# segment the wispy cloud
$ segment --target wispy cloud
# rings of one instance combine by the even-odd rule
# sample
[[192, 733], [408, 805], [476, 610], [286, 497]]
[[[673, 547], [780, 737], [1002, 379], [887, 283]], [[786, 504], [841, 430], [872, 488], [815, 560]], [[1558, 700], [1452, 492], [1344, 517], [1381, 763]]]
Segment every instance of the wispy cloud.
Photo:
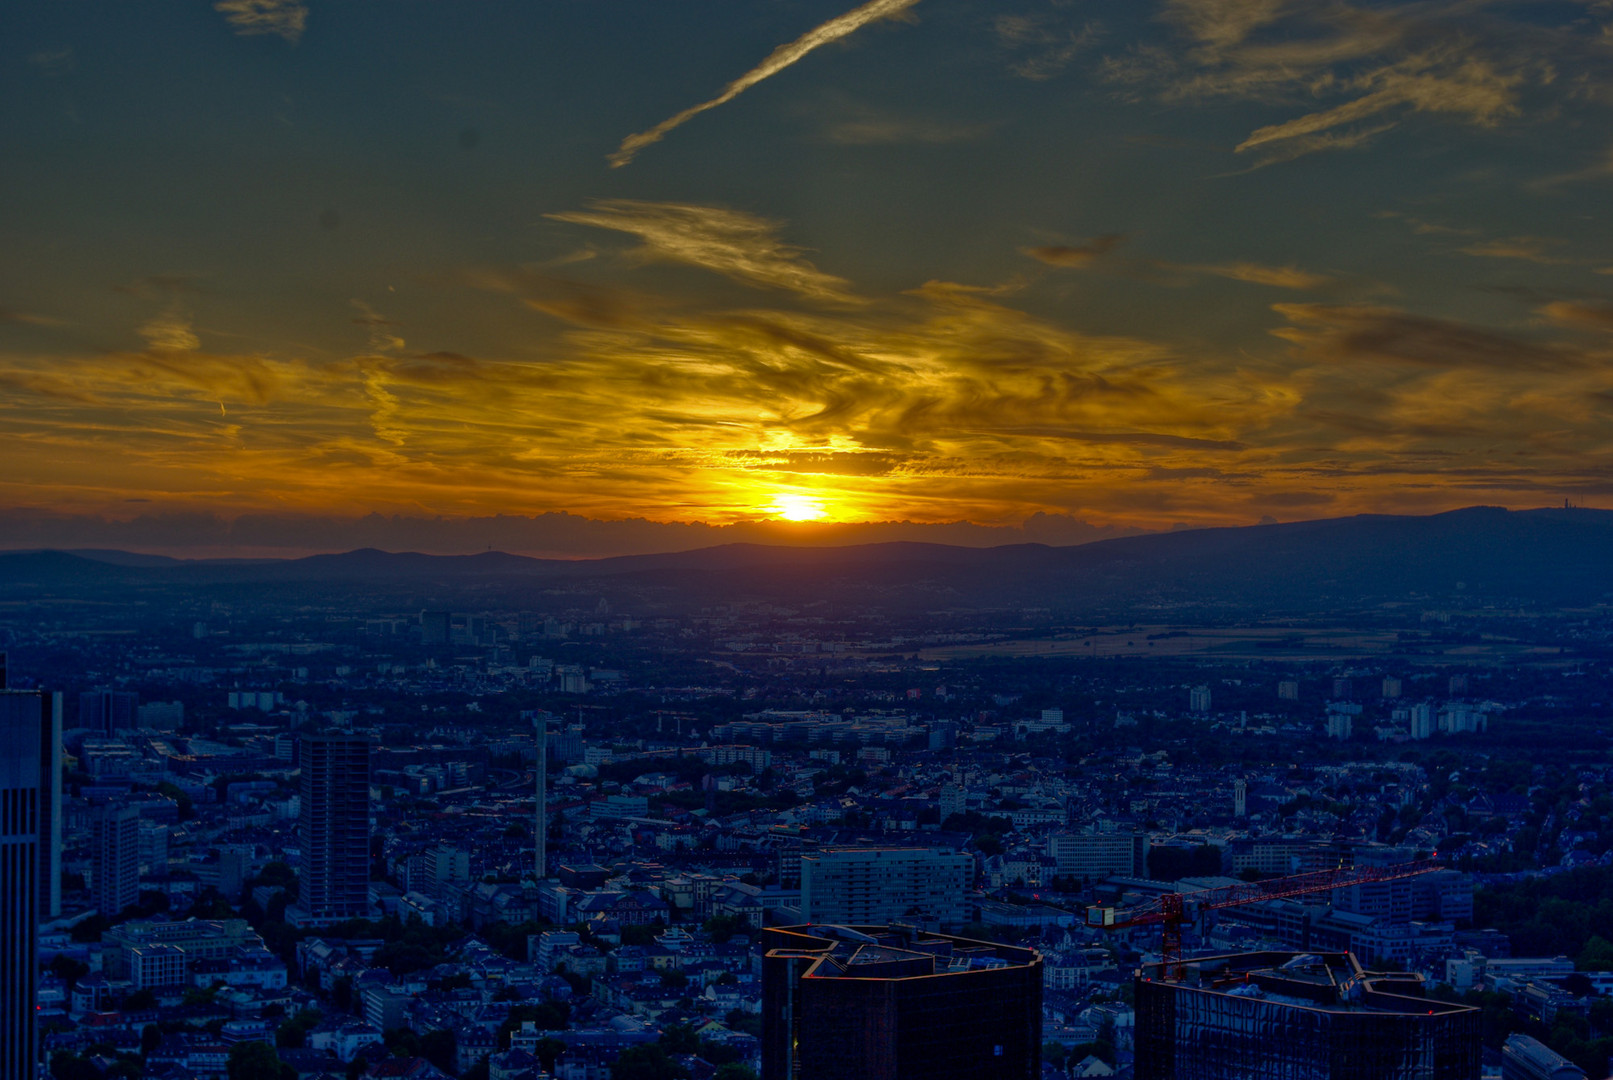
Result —
[[160, 352], [189, 352], [199, 349], [201, 344], [199, 337], [194, 333], [190, 318], [176, 307], [153, 318], [142, 325], [138, 331], [147, 341], [151, 349]]
[[660, 141], [669, 133], [697, 115], [732, 101], [745, 91], [799, 61], [816, 49], [848, 36], [869, 23], [899, 15], [916, 5], [920, 0], [870, 0], [860, 6], [815, 28], [794, 41], [779, 47], [757, 66], [727, 85], [717, 97], [686, 109], [643, 132], [629, 135], [608, 159], [614, 169], [625, 166], [645, 147]]
[[1073, 245], [1049, 245], [1020, 248], [1021, 253], [1048, 265], [1064, 268], [1085, 266], [1112, 250], [1125, 240], [1124, 234], [1103, 234], [1083, 244]]
[[1144, 44], [1105, 58], [1100, 68], [1104, 77], [1135, 95], [1152, 92], [1171, 102], [1237, 98], [1298, 107], [1298, 115], [1257, 128], [1235, 146], [1236, 152], [1257, 157], [1256, 169], [1317, 152], [1360, 148], [1413, 114], [1440, 116], [1477, 127], [1491, 127], [1524, 114], [1526, 90], [1570, 95], [1550, 54], [1584, 48], [1572, 27], [1561, 30], [1504, 19], [1467, 0], [1439, 0], [1390, 8], [1346, 3], [1304, 4], [1280, 0], [1167, 0], [1162, 18], [1177, 34], [1171, 45]]
[[623, 199], [594, 202], [588, 210], [546, 215], [555, 220], [614, 230], [637, 236], [645, 243], [639, 254], [646, 258], [676, 262], [711, 270], [746, 284], [786, 290], [811, 299], [841, 304], [858, 302], [844, 279], [822, 272], [802, 257], [801, 250], [780, 240], [778, 223], [727, 208], [694, 204], [649, 202]]
[[[1121, 261], [1116, 266], [1122, 273], [1158, 277], [1162, 275], [1179, 281], [1205, 275], [1225, 278], [1259, 285], [1298, 290], [1316, 290], [1332, 284], [1334, 279], [1293, 266], [1271, 266], [1245, 261], [1214, 264], [1183, 263], [1149, 258], [1135, 258]], [[1021, 253], [1047, 265], [1062, 268], [1085, 268], [1091, 266], [1118, 246], [1125, 238], [1124, 234], [1106, 234], [1080, 245], [1056, 245], [1020, 248]]]
[[1332, 279], [1290, 265], [1277, 267], [1244, 262], [1237, 262], [1223, 265], [1203, 265], [1192, 267], [1205, 273], [1250, 283], [1297, 290], [1315, 290], [1331, 284]]
[[213, 9], [223, 14], [239, 36], [274, 34], [293, 44], [299, 40], [306, 27], [308, 8], [299, 0], [217, 0]]
[[1464, 254], [1476, 257], [1519, 260], [1544, 265], [1567, 265], [1576, 263], [1580, 260], [1554, 254], [1552, 249], [1560, 247], [1563, 241], [1533, 236], [1519, 236], [1481, 242], [1465, 246], [1459, 249]]
[[1101, 35], [1101, 27], [1096, 21], [1086, 21], [1077, 27], [1063, 24], [1048, 14], [1003, 14], [996, 17], [993, 25], [999, 44], [1016, 56], [1010, 66], [1015, 74], [1033, 81], [1044, 81], [1057, 75], [1081, 53], [1094, 44]]

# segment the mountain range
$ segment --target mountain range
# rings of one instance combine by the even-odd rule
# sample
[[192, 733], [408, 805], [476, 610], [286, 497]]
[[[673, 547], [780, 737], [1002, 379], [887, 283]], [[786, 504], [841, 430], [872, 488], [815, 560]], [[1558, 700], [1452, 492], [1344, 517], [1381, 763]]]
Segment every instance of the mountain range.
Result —
[[0, 551], [0, 594], [13, 599], [171, 589], [258, 593], [370, 594], [488, 604], [492, 594], [527, 603], [553, 592], [590, 593], [625, 603], [670, 609], [749, 600], [798, 605], [819, 601], [907, 610], [1040, 608], [1052, 611], [1113, 611], [1195, 606], [1290, 612], [1397, 602], [1591, 605], [1613, 595], [1613, 512], [1574, 508], [1513, 511], [1489, 506], [1425, 516], [1376, 515], [1133, 536], [1062, 547], [1028, 544], [980, 548], [901, 542], [838, 547], [797, 547], [733, 544], [675, 553], [582, 560], [539, 559], [496, 552], [450, 557], [369, 549], [283, 560], [184, 560], [109, 550]]

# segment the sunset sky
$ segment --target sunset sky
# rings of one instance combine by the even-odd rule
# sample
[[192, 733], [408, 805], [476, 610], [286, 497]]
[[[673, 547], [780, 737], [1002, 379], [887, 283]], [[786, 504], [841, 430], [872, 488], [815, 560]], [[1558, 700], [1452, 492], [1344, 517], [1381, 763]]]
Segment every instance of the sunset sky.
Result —
[[[1055, 540], [1134, 530], [1494, 505], [1609, 504], [1613, 474], [1613, 2], [1286, 3], [1281, 0], [508, 0], [195, 0], [167, 3], [20, 0], [0, 10], [0, 547], [119, 537], [114, 524], [136, 520], [150, 549], [196, 547], [235, 518], [281, 522], [287, 548], [340, 547], [361, 515], [484, 520], [539, 515], [721, 526], [757, 521], [975, 523], [979, 537], [1008, 536], [1036, 514]], [[586, 553], [580, 540], [528, 546]]]

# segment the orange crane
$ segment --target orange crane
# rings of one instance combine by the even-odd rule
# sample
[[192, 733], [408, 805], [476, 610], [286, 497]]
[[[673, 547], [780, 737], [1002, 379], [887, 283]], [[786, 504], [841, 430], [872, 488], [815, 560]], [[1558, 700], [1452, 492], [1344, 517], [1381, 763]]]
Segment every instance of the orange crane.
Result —
[[1154, 925], [1162, 925], [1162, 969], [1167, 978], [1181, 978], [1185, 967], [1182, 955], [1182, 928], [1200, 913], [1265, 901], [1314, 894], [1365, 883], [1396, 881], [1445, 868], [1437, 860], [1421, 860], [1379, 867], [1340, 868], [1183, 893], [1167, 893], [1147, 904], [1130, 909], [1096, 906], [1087, 908], [1087, 925], [1112, 930]]

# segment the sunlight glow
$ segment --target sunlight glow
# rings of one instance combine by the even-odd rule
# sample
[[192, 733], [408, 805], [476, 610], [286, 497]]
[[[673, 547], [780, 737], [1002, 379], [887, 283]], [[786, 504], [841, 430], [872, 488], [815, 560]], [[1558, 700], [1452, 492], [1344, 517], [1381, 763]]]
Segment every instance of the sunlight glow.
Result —
[[812, 521], [824, 519], [827, 515], [826, 509], [822, 500], [813, 496], [794, 493], [779, 493], [774, 498], [770, 508], [773, 515], [786, 521]]

